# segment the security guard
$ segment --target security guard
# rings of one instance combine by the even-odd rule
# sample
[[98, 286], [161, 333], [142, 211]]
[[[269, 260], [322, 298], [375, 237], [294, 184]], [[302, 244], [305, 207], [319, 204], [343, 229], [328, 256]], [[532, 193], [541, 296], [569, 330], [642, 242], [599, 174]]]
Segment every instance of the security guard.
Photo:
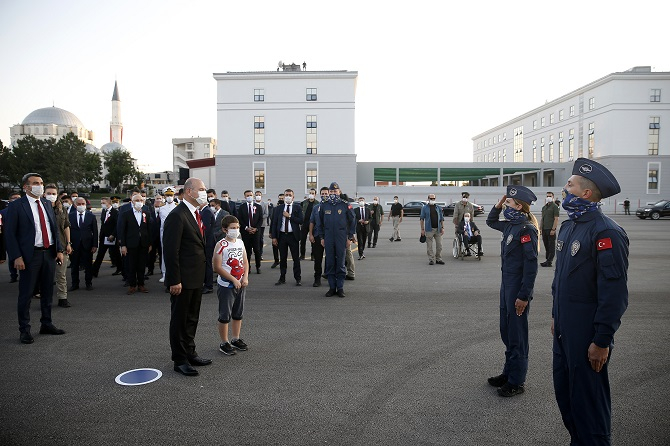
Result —
[[330, 297], [337, 293], [338, 297], [346, 297], [343, 288], [346, 274], [345, 259], [345, 253], [349, 248], [354, 236], [356, 223], [352, 207], [340, 197], [340, 188], [337, 182], [332, 182], [329, 187], [329, 195], [328, 200], [321, 204], [316, 224], [314, 235], [321, 238], [321, 244], [325, 249], [326, 256], [325, 267], [325, 273], [328, 277], [329, 287], [326, 297]]
[[[528, 323], [529, 303], [533, 296], [534, 284], [538, 269], [537, 258], [539, 245], [538, 240], [538, 221], [530, 211], [530, 204], [537, 199], [534, 193], [526, 187], [517, 185], [510, 185], [498, 204], [491, 209], [486, 221], [488, 226], [503, 233], [501, 244], [501, 261], [502, 279], [500, 291], [500, 331], [502, 340], [506, 348], [505, 355], [506, 359], [502, 374], [488, 379], [489, 384], [497, 388], [498, 395], [505, 397], [512, 397], [524, 392], [524, 385], [528, 367]], [[502, 210], [506, 221], [498, 221]]]
[[570, 218], [562, 223], [557, 240], [555, 277], [552, 285], [553, 305], [552, 313], [553, 353], [553, 377], [555, 393], [564, 424], [571, 435], [571, 444], [588, 444], [609, 445], [611, 429], [611, 402], [608, 375], [608, 364], [614, 342], [613, 338], [628, 304], [627, 278], [629, 242], [626, 232], [600, 210], [600, 200], [620, 193], [620, 187], [616, 179], [604, 166], [590, 159], [578, 158], [573, 167], [572, 174], [564, 188], [562, 205]]

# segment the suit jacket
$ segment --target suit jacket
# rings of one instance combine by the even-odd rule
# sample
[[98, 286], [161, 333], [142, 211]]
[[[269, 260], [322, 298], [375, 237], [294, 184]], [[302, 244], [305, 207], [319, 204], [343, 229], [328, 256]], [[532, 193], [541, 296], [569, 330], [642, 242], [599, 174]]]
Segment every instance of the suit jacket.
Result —
[[205, 251], [205, 240], [200, 231], [195, 219], [185, 202], [181, 202], [169, 215], [165, 221], [164, 234], [163, 258], [165, 262], [166, 274], [165, 285], [169, 287], [180, 283], [184, 289], [197, 289], [202, 288], [204, 280], [206, 264]]
[[206, 206], [202, 208], [201, 207], [200, 212], [202, 221], [205, 228], [205, 244], [207, 251], [211, 250], [213, 254], [213, 250], [216, 242], [214, 234], [215, 228], [215, 219], [213, 210], [208, 206]]
[[215, 212], [215, 216], [214, 233], [215, 243], [219, 241], [224, 238], [223, 233], [221, 226], [222, 221], [225, 216], [230, 215], [226, 210], [220, 209], [217, 215]]
[[[102, 211], [101, 216], [100, 235], [100, 239], [106, 238], [110, 236], [117, 238], [117, 233], [118, 213], [119, 215], [118, 209], [112, 209], [107, 209]], [[109, 215], [109, 218], [106, 217]]]
[[[25, 264], [29, 265], [32, 259], [35, 243], [35, 224], [30, 201], [29, 203], [27, 194], [25, 196], [8, 204], [4, 214], [3, 221], [6, 249], [9, 256], [9, 261], [12, 262], [19, 257], [22, 257]], [[43, 198], [39, 199], [46, 211], [45, 217], [48, 221], [52, 236], [50, 251], [55, 259], [58, 251], [62, 251], [64, 248], [60, 243], [58, 235], [58, 229], [56, 225], [56, 218], [50, 202]]]
[[[291, 215], [289, 218], [292, 228], [292, 232], [296, 239], [300, 241], [301, 234], [301, 230], [300, 226], [303, 222], [302, 206], [300, 202], [291, 204]], [[285, 204], [275, 206], [271, 227], [271, 233], [273, 238], [277, 238], [284, 228], [284, 218], [283, 213], [287, 205]]]
[[362, 230], [369, 231], [370, 227], [370, 220], [372, 219], [372, 215], [370, 210], [368, 206], [364, 206], [364, 216], [365, 214], [364, 220], [367, 221], [367, 224], [363, 225], [360, 223], [361, 215], [361, 207], [351, 209], [353, 210], [356, 222], [356, 230], [357, 232]]
[[146, 248], [152, 244], [152, 223], [147, 213], [142, 209], [143, 216], [138, 226], [135, 214], [135, 212], [124, 212], [119, 218], [119, 225], [118, 240], [120, 246], [125, 246], [128, 248], [137, 248], [142, 247]]
[[6, 250], [4, 238], [4, 233], [5, 229], [4, 224], [3, 218], [4, 220], [5, 209], [1, 209], [3, 210], [0, 210], [0, 260], [6, 260]]
[[[460, 220], [457, 230], [457, 233], [462, 234], [466, 233], [465, 232], [465, 220], [461, 218], [461, 222]], [[479, 229], [475, 223], [472, 220], [468, 223], [470, 223], [470, 227], [474, 237], [474, 231], [479, 231]]]
[[238, 218], [240, 225], [240, 233], [243, 235], [247, 235], [247, 228], [249, 227], [249, 223], [251, 220], [251, 227], [256, 228], [259, 234], [262, 226], [263, 216], [263, 209], [261, 205], [252, 202], [254, 212], [250, 220], [249, 217], [249, 207], [248, 203], [244, 203], [246, 204], [241, 205], [238, 211]]
[[70, 224], [70, 229], [71, 241], [73, 249], [79, 249], [81, 244], [83, 249], [89, 250], [93, 247], [98, 247], [98, 227], [96, 218], [91, 211], [84, 211], [84, 222], [83, 226], [79, 227], [79, 213], [77, 212], [69, 214]]

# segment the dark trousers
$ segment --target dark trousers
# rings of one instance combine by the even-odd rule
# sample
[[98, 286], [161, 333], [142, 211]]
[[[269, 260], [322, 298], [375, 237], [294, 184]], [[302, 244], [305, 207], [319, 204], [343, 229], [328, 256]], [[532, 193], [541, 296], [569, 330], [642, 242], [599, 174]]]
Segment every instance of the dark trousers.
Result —
[[325, 252], [326, 256], [325, 263], [325, 273], [328, 277], [329, 287], [332, 289], [343, 289], [344, 282], [347, 271], [345, 264], [346, 252], [346, 236], [338, 237], [333, 235], [332, 239], [326, 234], [329, 238], [325, 240]]
[[467, 234], [463, 234], [463, 240], [466, 246], [466, 247], [472, 245], [476, 243], [477, 244], [478, 252], [482, 251], [481, 247], [482, 241], [481, 235], [473, 235], [472, 237], [468, 237]]
[[279, 235], [278, 244], [280, 260], [280, 277], [285, 279], [287, 268], [287, 263], [288, 251], [290, 250], [293, 261], [293, 273], [295, 280], [301, 280], [301, 271], [299, 253], [299, 242], [293, 233], [280, 233]]
[[13, 262], [8, 261], [8, 268], [10, 273], [10, 277], [12, 280], [18, 278], [18, 271], [14, 266]]
[[260, 235], [259, 240], [260, 252], [261, 258], [263, 255], [264, 249], [264, 238], [265, 226], [262, 226], [260, 229]]
[[273, 249], [273, 251], [274, 263], [280, 264], [279, 263], [279, 250], [278, 246], [272, 245]]
[[321, 238], [315, 236], [315, 241], [312, 245], [312, 253], [314, 264], [314, 275], [315, 279], [320, 278], [323, 272], [322, 268], [322, 264], [324, 253], [324, 248], [321, 244]]
[[380, 227], [380, 225], [376, 225], [373, 221], [370, 225], [370, 229], [368, 233], [368, 237], [367, 241], [369, 246], [372, 242], [372, 246], [377, 244]]
[[306, 254], [306, 248], [309, 231], [309, 224], [307, 224], [301, 227], [300, 249], [300, 257], [304, 259]]
[[213, 288], [213, 270], [212, 259], [214, 251], [215, 243], [214, 241], [208, 242], [206, 244], [205, 249], [206, 263], [205, 268], [204, 287], [211, 289]]
[[517, 316], [513, 299], [507, 299], [511, 301], [506, 307], [500, 308], [500, 330], [501, 338], [506, 348], [505, 353], [505, 365], [502, 373], [508, 377], [510, 384], [517, 385], [524, 384], [528, 368], [528, 353], [529, 349], [528, 336], [528, 316], [530, 309], [530, 302], [526, 307], [525, 311], [521, 316]]
[[556, 235], [550, 235], [550, 230], [546, 229], [542, 229], [542, 238], [546, 253], [546, 259], [548, 262], [552, 262], [554, 258], [555, 254], [556, 239]]
[[98, 274], [102, 263], [107, 252], [109, 249], [109, 254], [112, 265], [116, 266], [118, 270], [120, 264], [119, 260], [120, 254], [118, 246], [114, 245], [105, 245], [104, 242], [105, 237], [99, 241], [99, 246], [93, 266], [93, 274]]
[[133, 287], [140, 286], [144, 286], [144, 272], [146, 267], [147, 257], [147, 247], [140, 246], [136, 248], [127, 248], [128, 275], [127, 280], [129, 282], [129, 286]]
[[153, 273], [154, 271], [154, 266], [157, 260], [160, 269], [162, 253], [162, 250], [159, 237], [152, 242], [152, 250], [148, 252], [147, 263], [147, 271]]
[[247, 265], [251, 266], [252, 251], [255, 257], [255, 263], [257, 269], [261, 267], [260, 239], [260, 231], [258, 231], [254, 234], [250, 234], [245, 231], [242, 235], [242, 240], [244, 244], [247, 255]]
[[202, 294], [202, 288], [195, 289], [183, 289], [179, 295], [171, 295], [171, 315], [169, 331], [170, 344], [172, 353], [172, 359], [176, 365], [186, 364], [190, 358], [198, 356], [196, 352], [194, 339], [196, 334], [199, 318]]
[[52, 323], [51, 314], [51, 309], [53, 293], [56, 262], [50, 250], [41, 250], [35, 249], [30, 263], [26, 264], [26, 268], [19, 272], [19, 291], [17, 308], [19, 327], [20, 332], [29, 332], [31, 327], [30, 324], [30, 306], [33, 293], [36, 287], [40, 288], [41, 323], [45, 325]]
[[365, 242], [366, 244], [368, 234], [367, 227], [363, 225], [357, 224], [356, 231], [357, 238], [358, 252], [359, 256], [362, 256], [364, 254]]
[[92, 284], [92, 273], [93, 269], [91, 248], [86, 248], [81, 244], [78, 245], [70, 255], [71, 271], [71, 282], [72, 286], [79, 286], [80, 281], [79, 274], [80, 265], [84, 267], [85, 275], [85, 281], [86, 285]]

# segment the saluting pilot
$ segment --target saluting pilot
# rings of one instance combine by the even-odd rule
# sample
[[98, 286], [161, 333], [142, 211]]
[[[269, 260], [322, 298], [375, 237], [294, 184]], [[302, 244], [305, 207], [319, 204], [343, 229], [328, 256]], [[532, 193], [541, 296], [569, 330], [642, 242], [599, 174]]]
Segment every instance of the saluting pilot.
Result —
[[608, 369], [614, 334], [618, 328], [628, 303], [627, 279], [629, 240], [624, 230], [600, 210], [600, 200], [617, 194], [621, 189], [615, 177], [602, 165], [592, 160], [579, 158], [573, 166], [572, 174], [564, 188], [562, 205], [569, 218], [562, 223], [557, 239], [555, 277], [552, 285], [553, 303], [552, 315], [553, 351], [553, 378], [556, 397], [563, 421], [571, 436], [571, 444], [610, 444], [611, 424], [611, 404]]

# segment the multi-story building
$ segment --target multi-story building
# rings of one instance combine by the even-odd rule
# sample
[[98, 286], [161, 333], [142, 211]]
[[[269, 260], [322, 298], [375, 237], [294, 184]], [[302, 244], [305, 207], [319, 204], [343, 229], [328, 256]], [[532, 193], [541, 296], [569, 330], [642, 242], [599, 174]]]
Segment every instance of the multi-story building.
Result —
[[172, 138], [173, 152], [173, 171], [178, 172], [182, 169], [188, 169], [187, 161], [190, 160], [208, 158], [214, 158], [217, 153], [217, 143], [216, 139], [209, 137], [199, 137], [182, 138]]
[[220, 149], [216, 158], [216, 175], [218, 188], [227, 189], [235, 197], [240, 197], [245, 189], [258, 190], [274, 196], [288, 188], [292, 188], [299, 199], [310, 190], [337, 181], [345, 193], [354, 195], [356, 186], [356, 165], [354, 120], [357, 71], [300, 71], [299, 66], [283, 65], [283, 71], [214, 73], [214, 78], [217, 82], [217, 137]]

